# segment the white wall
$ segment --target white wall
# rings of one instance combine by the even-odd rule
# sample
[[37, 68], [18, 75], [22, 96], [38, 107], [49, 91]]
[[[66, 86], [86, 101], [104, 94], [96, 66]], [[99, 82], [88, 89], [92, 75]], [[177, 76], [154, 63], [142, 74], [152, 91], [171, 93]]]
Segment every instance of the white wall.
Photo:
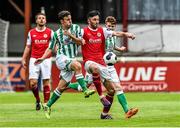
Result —
[[159, 51], [167, 53], [172, 53], [170, 52], [176, 53], [180, 53], [180, 25], [174, 24], [166, 24], [162, 25], [156, 24], [136, 24], [134, 25], [129, 25], [129, 29], [128, 27], [129, 32], [132, 32], [136, 34], [136, 39], [132, 41], [130, 39], [129, 42], [129, 51], [134, 52], [144, 52]]
[[[130, 52], [152, 52], [156, 51], [162, 53], [180, 53], [180, 24], [162, 24], [164, 25], [157, 24], [153, 24], [147, 23], [149, 24], [130, 24], [128, 28], [129, 32], [135, 33], [136, 35], [136, 39], [132, 41], [130, 39], [129, 42], [128, 48]], [[24, 25], [22, 24], [10, 24], [8, 39], [8, 50], [11, 52], [17, 52], [22, 53], [24, 48]], [[56, 30], [58, 28], [58, 24], [49, 24], [48, 26], [54, 30]], [[122, 26], [118, 24], [117, 29], [117, 30], [121, 30]], [[86, 26], [86, 24], [81, 24], [82, 27]]]

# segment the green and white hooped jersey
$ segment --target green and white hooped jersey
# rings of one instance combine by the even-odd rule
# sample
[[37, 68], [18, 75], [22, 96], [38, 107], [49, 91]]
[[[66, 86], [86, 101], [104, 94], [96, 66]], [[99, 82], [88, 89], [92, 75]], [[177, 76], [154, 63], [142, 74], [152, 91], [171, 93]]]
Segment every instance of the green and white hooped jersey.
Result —
[[[63, 30], [61, 26], [60, 27], [56, 32], [54, 32], [53, 40], [49, 46], [50, 49], [54, 49], [54, 48], [57, 44], [58, 49], [57, 47], [57, 55], [62, 54], [63, 54], [68, 57], [71, 58], [77, 57], [76, 56], [78, 52], [78, 46], [74, 41], [73, 43], [72, 39], [68, 36], [63, 35], [64, 30]], [[72, 34], [79, 38], [82, 38], [81, 31], [81, 30], [80, 26], [76, 24], [72, 24], [68, 31]]]
[[105, 43], [106, 41], [105, 45], [106, 44], [105, 50], [108, 51], [112, 51], [112, 53], [115, 47], [116, 41], [116, 36], [113, 36], [111, 37], [106, 38]]

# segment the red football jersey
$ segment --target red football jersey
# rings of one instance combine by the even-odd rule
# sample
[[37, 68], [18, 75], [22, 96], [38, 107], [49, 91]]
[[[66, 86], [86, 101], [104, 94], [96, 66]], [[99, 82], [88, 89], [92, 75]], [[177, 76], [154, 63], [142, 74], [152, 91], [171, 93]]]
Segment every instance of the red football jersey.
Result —
[[[53, 37], [53, 31], [49, 28], [45, 28], [45, 29], [41, 31], [36, 28], [32, 29], [31, 29], [28, 34], [27, 45], [30, 45], [31, 47], [31, 57], [34, 58], [38, 58], [42, 57], [42, 56], [47, 48], [48, 48], [49, 44]], [[51, 57], [50, 55], [49, 57]]]
[[92, 30], [88, 27], [87, 27], [83, 29], [84, 31], [83, 37], [86, 43], [85, 45], [82, 45], [82, 51], [83, 61], [86, 62], [88, 60], [90, 60], [100, 64], [105, 65], [103, 58], [103, 56], [105, 53], [105, 39], [103, 29], [102, 27], [98, 27], [97, 30]]

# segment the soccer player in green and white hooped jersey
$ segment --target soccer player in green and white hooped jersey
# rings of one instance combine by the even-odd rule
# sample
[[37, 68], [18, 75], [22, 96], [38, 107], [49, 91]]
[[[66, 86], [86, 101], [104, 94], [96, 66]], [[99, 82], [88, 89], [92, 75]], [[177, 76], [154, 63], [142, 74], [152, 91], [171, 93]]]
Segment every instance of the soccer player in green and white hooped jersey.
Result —
[[54, 102], [55, 103], [57, 101], [71, 80], [75, 73], [75, 75], [76, 79], [79, 84], [81, 87], [85, 95], [85, 97], [91, 95], [96, 92], [94, 91], [96, 90], [89, 90], [86, 86], [86, 82], [84, 81], [84, 77], [82, 74], [82, 70], [81, 63], [76, 60], [75, 58], [77, 53], [77, 49], [78, 45], [83, 45], [80, 26], [76, 25], [77, 24], [72, 24], [71, 16], [70, 12], [66, 11], [61, 11], [58, 15], [61, 24], [59, 29], [54, 33], [53, 41], [50, 43], [49, 47], [46, 51], [41, 58], [37, 59], [35, 63], [38, 64], [42, 62], [52, 51], [55, 47], [56, 45], [57, 47], [56, 64], [59, 69], [61, 70], [60, 79], [59, 83], [57, 87], [54, 91], [51, 97], [46, 105], [44, 105], [44, 109], [46, 117], [49, 119], [51, 110], [50, 108]]
[[[115, 90], [117, 90], [116, 93], [118, 100], [122, 107], [125, 113], [125, 117], [127, 118], [131, 118], [131, 116], [135, 115], [138, 111], [138, 109], [136, 108], [129, 109], [122, 87], [120, 83], [120, 81], [115, 68], [114, 65], [108, 65], [107, 67], [112, 79], [112, 80]], [[123, 51], [127, 48], [123, 46], [120, 47], [116, 46], [116, 36], [111, 36], [113, 37], [110, 37], [106, 39], [106, 43], [104, 44], [106, 44], [105, 48], [106, 52], [113, 52], [115, 50], [122, 52]], [[112, 16], [108, 16], [105, 21], [106, 28], [110, 30], [114, 31], [116, 27], [116, 19]], [[110, 111], [111, 106], [107, 106], [109, 107], [105, 107], [104, 106], [103, 111], [101, 115], [103, 118], [103, 115], [108, 115], [109, 109]], [[108, 99], [111, 103], [112, 106], [113, 99], [114, 98], [107, 95], [106, 97], [107, 101]]]
[[[106, 39], [106, 44], [105, 49], [106, 51], [110, 51], [113, 52], [115, 50], [122, 52], [123, 51], [127, 48], [123, 46], [120, 47], [116, 46], [116, 41], [117, 37], [115, 36], [113, 36]], [[114, 31], [116, 27], [116, 19], [114, 17], [110, 16], [108, 16], [105, 21], [105, 25], [107, 29], [112, 30]]]

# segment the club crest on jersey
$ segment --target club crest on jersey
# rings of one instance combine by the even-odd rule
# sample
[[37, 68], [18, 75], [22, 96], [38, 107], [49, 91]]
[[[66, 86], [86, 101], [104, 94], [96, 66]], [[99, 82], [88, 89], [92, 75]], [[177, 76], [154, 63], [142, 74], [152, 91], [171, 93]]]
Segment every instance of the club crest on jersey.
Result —
[[101, 33], [98, 32], [97, 35], [99, 37], [101, 37]]
[[42, 35], [45, 37], [43, 38], [47, 38], [47, 34]]

